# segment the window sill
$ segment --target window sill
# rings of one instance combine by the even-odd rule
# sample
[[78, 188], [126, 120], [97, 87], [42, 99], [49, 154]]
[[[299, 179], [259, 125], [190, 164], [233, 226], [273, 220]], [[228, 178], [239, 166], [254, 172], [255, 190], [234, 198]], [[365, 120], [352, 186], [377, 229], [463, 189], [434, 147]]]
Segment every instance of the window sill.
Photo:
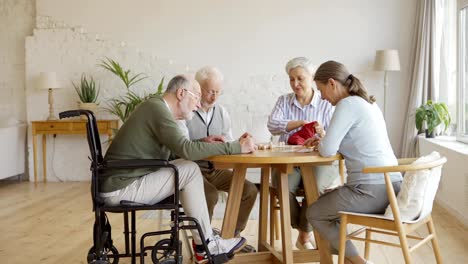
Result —
[[419, 140], [426, 141], [435, 145], [437, 145], [456, 152], [464, 155], [468, 155], [468, 144], [463, 143], [459, 141], [456, 141], [456, 137], [446, 136], [439, 136], [435, 138], [425, 138], [425, 136], [419, 136]]

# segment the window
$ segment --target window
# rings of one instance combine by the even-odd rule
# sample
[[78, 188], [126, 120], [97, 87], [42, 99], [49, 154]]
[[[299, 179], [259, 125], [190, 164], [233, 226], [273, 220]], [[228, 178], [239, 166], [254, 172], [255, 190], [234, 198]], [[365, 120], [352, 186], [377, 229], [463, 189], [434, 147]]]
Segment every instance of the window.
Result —
[[458, 63], [458, 120], [458, 131], [457, 140], [468, 143], [468, 55], [468, 0], [459, 0], [458, 3]]
[[434, 74], [432, 77], [435, 85], [435, 89], [432, 100], [446, 103], [451, 117], [452, 117], [452, 122], [447, 130], [447, 135], [455, 135], [457, 124], [457, 85], [457, 0], [434, 0], [435, 9], [434, 37], [433, 45], [434, 51], [433, 56], [433, 70]]

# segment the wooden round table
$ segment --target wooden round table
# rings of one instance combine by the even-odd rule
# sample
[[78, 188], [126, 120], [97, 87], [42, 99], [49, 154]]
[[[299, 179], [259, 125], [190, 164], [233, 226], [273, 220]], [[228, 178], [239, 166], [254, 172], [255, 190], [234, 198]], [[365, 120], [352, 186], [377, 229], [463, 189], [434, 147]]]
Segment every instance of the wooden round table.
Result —
[[[228, 238], [234, 235], [247, 168], [261, 168], [261, 176], [260, 205], [258, 253], [238, 255], [230, 262], [244, 261], [248, 257], [250, 261], [265, 262], [264, 251], [284, 263], [296, 263], [316, 261], [323, 263], [333, 263], [327, 242], [320, 239], [319, 235], [315, 233], [317, 244], [320, 250], [292, 251], [291, 228], [289, 199], [288, 174], [292, 172], [295, 167], [300, 167], [307, 201], [309, 205], [318, 199], [318, 193], [313, 166], [330, 164], [336, 160], [340, 160], [340, 173], [343, 179], [344, 163], [340, 154], [329, 157], [322, 157], [317, 153], [298, 146], [287, 146], [268, 150], [260, 150], [250, 154], [242, 154], [214, 156], [206, 159], [214, 163], [216, 169], [233, 168], [233, 179], [231, 183], [222, 229], [222, 236]], [[282, 253], [277, 252], [267, 241], [268, 211], [269, 202], [268, 201], [270, 176], [271, 168], [276, 168], [280, 173], [278, 177], [278, 196], [280, 205], [282, 244]]]

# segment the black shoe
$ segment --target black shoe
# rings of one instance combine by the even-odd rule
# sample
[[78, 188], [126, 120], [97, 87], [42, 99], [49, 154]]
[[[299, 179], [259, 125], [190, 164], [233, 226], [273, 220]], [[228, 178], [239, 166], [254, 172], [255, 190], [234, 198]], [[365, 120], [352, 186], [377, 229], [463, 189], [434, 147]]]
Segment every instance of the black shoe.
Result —
[[249, 244], [247, 244], [238, 252], [241, 253], [255, 253], [256, 251], [255, 247]]

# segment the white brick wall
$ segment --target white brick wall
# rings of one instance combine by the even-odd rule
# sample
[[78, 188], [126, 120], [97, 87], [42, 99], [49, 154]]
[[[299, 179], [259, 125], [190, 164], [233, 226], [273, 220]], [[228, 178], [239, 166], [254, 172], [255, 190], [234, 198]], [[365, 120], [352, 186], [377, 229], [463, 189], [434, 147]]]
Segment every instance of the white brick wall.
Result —
[[[102, 105], [97, 117], [104, 118], [114, 118], [103, 109], [107, 100], [120, 94], [125, 91], [123, 84], [113, 75], [97, 66], [99, 60], [107, 56], [120, 62], [124, 68], [128, 68], [135, 72], [145, 72], [150, 78], [135, 87], [135, 91], [143, 92], [150, 87], [155, 89], [163, 75], [167, 81], [176, 74], [185, 72], [191, 69], [190, 65], [175, 64], [172, 60], [155, 55], [150, 51], [143, 51], [120, 42], [115, 42], [101, 39], [93, 33], [87, 33], [83, 27], [74, 27], [48, 17], [37, 16], [37, 26], [32, 37], [26, 39], [27, 117], [29, 121], [46, 119], [48, 115], [47, 91], [37, 88], [37, 79], [41, 71], [53, 71], [57, 73], [63, 85], [62, 89], [54, 90], [56, 114], [61, 111], [72, 109], [76, 107], [78, 98], [70, 81], [77, 82], [83, 72], [94, 76], [101, 88], [100, 99]], [[250, 76], [242, 80], [238, 89], [227, 89], [219, 101], [231, 112], [234, 137], [240, 136], [244, 131], [248, 131], [254, 135], [259, 142], [265, 142], [269, 140], [269, 133], [265, 125], [269, 114], [279, 95], [290, 92], [289, 83], [286, 75], [266, 75]], [[81, 180], [89, 180], [87, 153], [88, 151], [84, 136], [57, 135], [57, 137], [48, 137], [47, 155], [48, 173], [48, 180], [54, 181]], [[41, 145], [38, 141], [38, 177], [42, 180], [42, 158], [40, 154]], [[29, 174], [33, 175], [32, 143], [29, 143]], [[234, 87], [234, 81], [227, 76], [225, 86]]]
[[25, 101], [25, 85], [24, 78], [25, 60], [24, 41], [26, 36], [31, 35], [34, 26], [35, 6], [35, 1], [27, 0], [0, 0], [0, 119], [8, 118], [12, 117], [19, 120], [26, 120]]
[[[259, 0], [244, 2], [213, 4], [212, 0], [202, 0], [194, 2], [178, 1], [141, 0], [137, 6], [130, 0], [119, 1], [119, 7], [114, 6], [113, 0], [42, 0], [37, 2], [37, 23], [33, 36], [26, 40], [26, 54], [25, 79], [26, 83], [27, 121], [42, 120], [47, 117], [47, 91], [37, 89], [36, 79], [41, 71], [56, 71], [64, 82], [63, 89], [55, 91], [56, 112], [76, 107], [77, 98], [70, 81], [77, 81], [82, 73], [92, 74], [101, 86], [101, 102], [119, 94], [123, 86], [115, 77], [95, 65], [105, 56], [118, 60], [124, 67], [136, 72], [145, 72], [151, 78], [140, 85], [139, 89], [156, 86], [163, 75], [167, 81], [175, 74], [195, 70], [204, 64], [219, 66], [226, 76], [225, 93], [219, 100], [230, 111], [233, 121], [234, 135], [238, 136], [247, 129], [261, 141], [267, 141], [266, 119], [279, 95], [290, 91], [284, 65], [288, 59], [297, 56], [307, 56], [318, 64], [331, 58], [344, 62], [353, 73], [361, 78], [372, 94], [382, 99], [383, 73], [371, 71], [375, 49], [398, 48], [402, 59], [402, 71], [391, 75], [387, 104], [400, 104], [407, 99], [409, 74], [408, 67], [412, 31], [408, 25], [413, 25], [415, 0], [379, 1], [305, 1], [279, 2], [272, 6], [269, 1]], [[48, 149], [49, 180], [87, 180], [87, 150], [84, 136], [59, 136], [50, 139]], [[390, 138], [395, 151], [399, 151], [404, 108], [391, 108], [388, 115]], [[32, 154], [29, 154], [30, 173], [32, 174]], [[105, 117], [107, 113], [100, 111], [100, 117]], [[39, 165], [39, 179], [43, 175]]]

